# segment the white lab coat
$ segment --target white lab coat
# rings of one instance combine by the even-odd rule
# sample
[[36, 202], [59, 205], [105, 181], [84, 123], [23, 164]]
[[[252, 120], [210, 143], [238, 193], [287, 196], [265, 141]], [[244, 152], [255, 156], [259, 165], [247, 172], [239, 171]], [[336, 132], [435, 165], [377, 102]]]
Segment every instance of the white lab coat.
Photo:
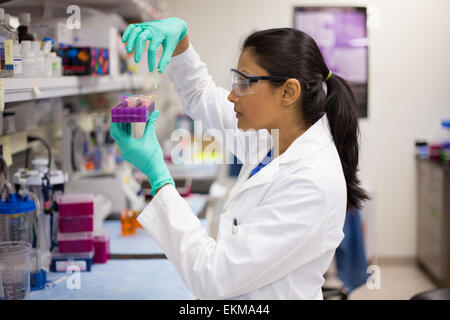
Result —
[[[202, 299], [322, 299], [323, 274], [327, 271], [337, 248], [344, 236], [343, 231], [346, 209], [346, 186], [340, 159], [331, 135], [327, 116], [325, 115], [293, 142], [287, 150], [249, 179], [249, 173], [257, 164], [244, 164], [236, 183], [229, 195], [220, 218], [217, 241], [210, 237], [188, 205], [171, 184], [163, 187], [137, 218], [158, 243], [195, 297]], [[227, 129], [235, 129], [237, 122], [232, 103], [227, 100], [228, 92], [224, 88], [217, 88], [191, 44], [188, 50], [173, 58], [166, 69], [169, 78], [173, 83], [187, 114], [195, 120], [201, 120], [205, 128], [215, 128], [223, 132]], [[237, 146], [230, 148], [239, 159], [244, 159], [246, 150], [258, 156], [258, 163], [263, 159], [272, 145], [270, 135], [260, 141], [245, 144], [245, 134], [236, 131]], [[257, 134], [249, 134], [246, 138], [257, 139]], [[238, 227], [233, 227], [233, 219], [237, 219]]]

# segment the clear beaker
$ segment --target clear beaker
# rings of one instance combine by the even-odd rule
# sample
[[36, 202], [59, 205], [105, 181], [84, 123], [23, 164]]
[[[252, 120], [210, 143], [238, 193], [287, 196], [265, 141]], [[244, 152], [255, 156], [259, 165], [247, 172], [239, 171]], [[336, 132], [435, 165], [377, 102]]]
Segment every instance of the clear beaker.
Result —
[[30, 256], [31, 244], [26, 242], [16, 241], [18, 242], [0, 242], [0, 299], [15, 300], [24, 299], [28, 297], [30, 290]]

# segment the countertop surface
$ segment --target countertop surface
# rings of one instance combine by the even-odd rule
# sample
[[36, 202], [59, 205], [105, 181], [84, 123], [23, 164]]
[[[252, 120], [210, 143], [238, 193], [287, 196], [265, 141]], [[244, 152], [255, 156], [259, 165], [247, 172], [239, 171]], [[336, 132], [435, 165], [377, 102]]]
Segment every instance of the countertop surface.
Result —
[[[50, 287], [42, 290], [31, 292], [28, 299], [34, 300], [148, 300], [166, 299], [170, 300], [195, 299], [170, 261], [164, 258], [164, 254], [159, 246], [145, 229], [138, 227], [136, 235], [121, 237], [121, 220], [105, 220], [102, 227], [110, 231], [110, 251], [112, 259], [108, 260], [105, 264], [92, 264], [91, 271], [71, 274], [60, 272], [48, 272], [47, 277], [48, 283], [53, 281], [62, 280]], [[206, 204], [206, 197], [198, 196], [193, 196], [186, 199], [194, 214], [199, 215], [203, 210]], [[206, 219], [200, 219], [203, 226], [207, 228]]]

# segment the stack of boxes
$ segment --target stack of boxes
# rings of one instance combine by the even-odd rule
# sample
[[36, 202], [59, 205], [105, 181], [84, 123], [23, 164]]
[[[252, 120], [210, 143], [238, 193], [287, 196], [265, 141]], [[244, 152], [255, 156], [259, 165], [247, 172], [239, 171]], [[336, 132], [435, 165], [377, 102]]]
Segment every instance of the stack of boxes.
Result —
[[69, 265], [77, 265], [81, 271], [90, 271], [93, 262], [103, 263], [107, 261], [109, 257], [109, 236], [105, 233], [94, 234], [94, 225], [93, 220], [94, 216], [94, 198], [92, 194], [69, 194], [59, 196], [56, 200], [58, 206], [59, 218], [58, 248], [55, 248], [52, 253], [52, 271], [59, 272], [66, 272]]

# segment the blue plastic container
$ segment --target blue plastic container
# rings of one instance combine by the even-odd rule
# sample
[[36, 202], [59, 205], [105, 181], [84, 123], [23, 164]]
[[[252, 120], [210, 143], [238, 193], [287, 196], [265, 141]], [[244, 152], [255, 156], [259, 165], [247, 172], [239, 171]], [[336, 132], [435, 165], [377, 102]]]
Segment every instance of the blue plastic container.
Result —
[[30, 200], [27, 196], [23, 197], [16, 193], [9, 195], [3, 202], [0, 198], [0, 241], [23, 241], [32, 244], [32, 227], [33, 215], [36, 209], [34, 201]]

